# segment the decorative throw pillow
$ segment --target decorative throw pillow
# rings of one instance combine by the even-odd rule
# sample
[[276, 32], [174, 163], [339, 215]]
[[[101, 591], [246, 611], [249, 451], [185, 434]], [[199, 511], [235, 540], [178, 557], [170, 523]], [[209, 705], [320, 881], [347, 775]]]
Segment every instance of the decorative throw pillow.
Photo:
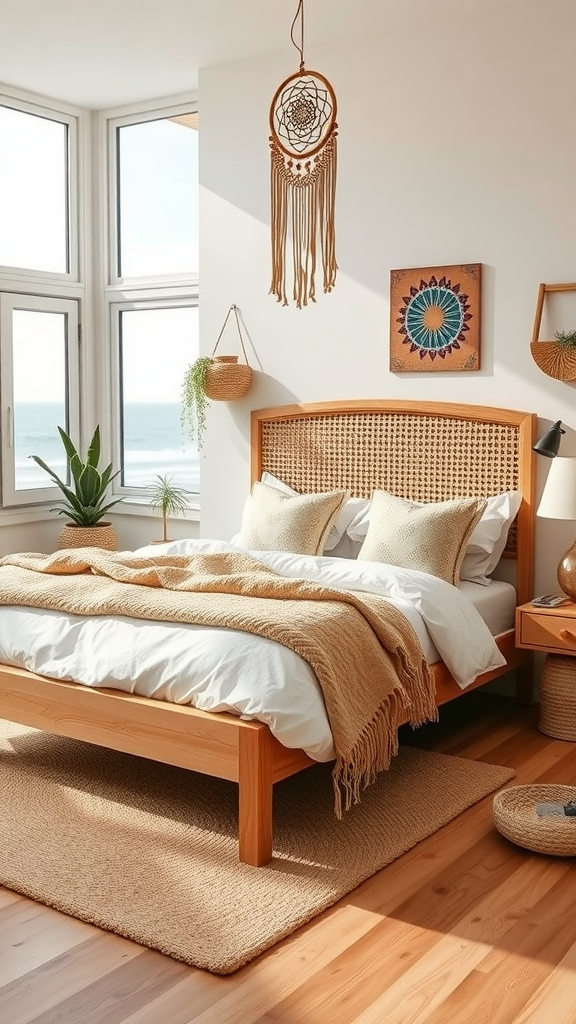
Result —
[[[490, 584], [490, 576], [498, 563], [506, 546], [509, 530], [518, 512], [522, 499], [521, 491], [508, 491], [486, 498], [486, 509], [468, 541], [460, 570], [460, 579], [484, 585]], [[347, 533], [353, 542], [362, 543], [367, 533], [370, 520], [371, 510], [369, 506], [360, 512], [348, 527]]]
[[[354, 497], [348, 497], [341, 507], [330, 529], [324, 548], [324, 553], [329, 553], [334, 556], [355, 558], [358, 550], [347, 535], [347, 530], [351, 523], [355, 519], [369, 507], [369, 499]], [[261, 478], [261, 483], [274, 487], [285, 493], [295, 495], [300, 493], [269, 472], [263, 472]]]
[[348, 491], [338, 491], [308, 495], [290, 494], [256, 481], [245, 504], [240, 532], [231, 540], [240, 547], [257, 550], [278, 550], [311, 555], [321, 554], [332, 525], [341, 507], [348, 497]]
[[455, 585], [459, 582], [459, 571], [468, 540], [486, 508], [486, 499], [471, 498], [421, 504], [397, 497], [385, 491], [376, 490], [372, 496], [370, 519], [367, 534], [358, 556], [359, 560], [377, 561], [428, 573]]

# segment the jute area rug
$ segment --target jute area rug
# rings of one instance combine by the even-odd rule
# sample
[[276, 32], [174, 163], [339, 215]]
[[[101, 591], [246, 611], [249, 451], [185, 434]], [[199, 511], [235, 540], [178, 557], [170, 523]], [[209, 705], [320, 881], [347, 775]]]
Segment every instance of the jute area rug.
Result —
[[504, 768], [403, 746], [391, 769], [362, 794], [362, 800], [340, 822], [334, 816], [330, 765], [317, 765], [275, 786], [274, 859], [262, 869], [240, 864], [237, 859], [236, 785], [187, 771], [0, 721], [0, 882], [7, 887], [68, 914], [127, 937], [197, 967], [222, 975], [232, 972], [340, 899], [373, 873], [396, 858], [470, 806], [509, 781], [514, 773]]

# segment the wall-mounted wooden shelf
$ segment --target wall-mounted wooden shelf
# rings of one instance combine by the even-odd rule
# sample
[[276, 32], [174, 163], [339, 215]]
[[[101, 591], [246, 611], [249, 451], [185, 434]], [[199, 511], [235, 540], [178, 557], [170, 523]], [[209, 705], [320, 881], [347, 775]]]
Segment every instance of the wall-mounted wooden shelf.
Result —
[[567, 381], [576, 379], [576, 349], [562, 345], [557, 341], [540, 341], [539, 338], [544, 302], [547, 294], [552, 293], [576, 291], [576, 283], [550, 284], [541, 283], [539, 288], [531, 346], [530, 345], [532, 355], [539, 368], [547, 375], [556, 379]]

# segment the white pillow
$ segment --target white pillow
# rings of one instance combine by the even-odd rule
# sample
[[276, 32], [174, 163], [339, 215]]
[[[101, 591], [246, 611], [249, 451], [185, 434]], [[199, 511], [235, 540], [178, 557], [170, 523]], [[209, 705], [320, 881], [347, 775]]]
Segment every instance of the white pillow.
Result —
[[505, 549], [510, 528], [521, 505], [522, 495], [520, 491], [511, 491], [487, 498], [487, 508], [469, 540], [460, 570], [460, 579], [487, 585], [491, 582], [489, 577], [496, 567]]
[[[354, 546], [348, 534], [348, 529], [352, 521], [359, 517], [370, 505], [369, 499], [350, 497], [343, 504], [334, 521], [323, 549], [323, 553], [329, 553], [336, 557], [356, 557], [359, 547], [358, 545]], [[297, 495], [297, 491], [270, 473], [264, 472], [261, 477], [261, 483], [276, 488], [286, 494]]]
[[348, 496], [347, 491], [336, 491], [311, 495], [289, 494], [256, 481], [245, 503], [240, 531], [232, 539], [232, 543], [247, 549], [284, 551], [315, 556], [322, 553], [331, 527], [340, 508]]
[[[486, 585], [491, 582], [489, 576], [494, 570], [505, 548], [510, 527], [520, 507], [523, 495], [518, 491], [510, 491], [486, 498], [486, 509], [468, 541], [460, 569], [460, 579]], [[348, 528], [348, 535], [353, 541], [362, 542], [368, 531], [370, 516], [370, 506], [357, 515]]]

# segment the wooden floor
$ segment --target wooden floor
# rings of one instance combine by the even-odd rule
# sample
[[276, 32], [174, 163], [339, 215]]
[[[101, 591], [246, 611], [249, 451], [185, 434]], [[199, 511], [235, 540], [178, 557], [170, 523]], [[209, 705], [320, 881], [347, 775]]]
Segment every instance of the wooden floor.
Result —
[[[225, 1024], [551, 1024], [576, 1024], [576, 860], [533, 855], [507, 842], [493, 829], [490, 796], [359, 887], [333, 908], [234, 975], [222, 978], [192, 969], [158, 953], [0, 889], [0, 1021], [4, 1024]], [[536, 731], [537, 708], [519, 709], [507, 698], [473, 693], [443, 710], [441, 722], [404, 737], [419, 746], [515, 767], [517, 785], [537, 781], [576, 784], [576, 744], [549, 738]]]

